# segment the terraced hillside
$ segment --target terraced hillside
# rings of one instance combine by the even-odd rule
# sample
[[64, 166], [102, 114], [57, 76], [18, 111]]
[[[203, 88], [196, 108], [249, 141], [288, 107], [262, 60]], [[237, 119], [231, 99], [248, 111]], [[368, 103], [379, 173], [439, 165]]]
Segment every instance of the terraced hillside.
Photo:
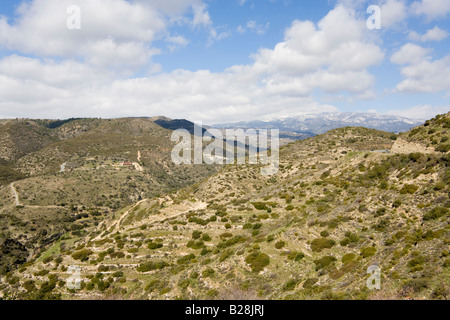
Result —
[[[2, 277], [1, 291], [4, 298], [41, 299], [333, 299], [448, 299], [450, 287], [449, 181], [450, 177], [449, 154], [445, 149], [435, 148], [426, 153], [408, 149], [399, 149], [394, 153], [390, 151], [400, 137], [389, 133], [363, 128], [342, 128], [282, 147], [280, 151], [280, 171], [274, 176], [262, 176], [257, 165], [230, 165], [212, 176], [185, 188], [154, 197], [145, 197], [107, 214], [93, 211], [80, 217], [74, 224], [80, 226], [66, 231], [42, 253]], [[447, 114], [429, 121], [429, 125], [414, 129], [400, 136], [403, 140], [424, 134], [417, 142], [435, 141], [439, 133], [438, 147], [448, 137]], [[371, 290], [367, 287], [368, 267], [374, 265], [381, 269], [381, 290]], [[66, 283], [71, 275], [70, 266], [81, 267], [81, 289], [68, 289]], [[17, 183], [20, 193], [32, 187]], [[36, 197], [28, 203], [43, 201]]]

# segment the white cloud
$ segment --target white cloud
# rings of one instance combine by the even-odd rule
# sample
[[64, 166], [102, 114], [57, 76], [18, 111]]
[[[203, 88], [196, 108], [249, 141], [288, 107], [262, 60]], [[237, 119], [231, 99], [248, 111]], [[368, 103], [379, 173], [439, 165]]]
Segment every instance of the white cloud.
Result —
[[387, 0], [382, 2], [384, 3], [380, 6], [381, 12], [381, 18], [382, 28], [390, 28], [395, 26], [404, 21], [407, 17], [407, 6], [403, 0]]
[[439, 114], [443, 114], [450, 111], [450, 106], [440, 106], [423, 105], [419, 106], [415, 106], [411, 108], [402, 109], [396, 110], [392, 110], [385, 113], [391, 115], [402, 116], [411, 119], [427, 120], [432, 118]]
[[260, 35], [262, 35], [266, 33], [269, 28], [270, 24], [271, 23], [267, 23], [264, 25], [256, 23], [257, 22], [253, 20], [249, 20], [251, 21], [248, 21], [246, 27], [250, 30]]
[[192, 22], [194, 27], [201, 26], [207, 27], [208, 26], [212, 25], [212, 22], [209, 13], [208, 13], [206, 4], [202, 3], [201, 4], [197, 4], [193, 6], [194, 15], [193, 22]]
[[426, 42], [429, 41], [440, 41], [444, 39], [448, 36], [448, 33], [444, 30], [440, 29], [440, 28], [436, 26], [432, 29], [429, 29], [425, 34], [421, 35], [413, 31], [410, 32], [408, 38], [414, 41]]
[[391, 58], [391, 62], [398, 64], [406, 64], [411, 63], [415, 64], [418, 63], [424, 59], [426, 55], [430, 52], [430, 49], [426, 49], [419, 46], [411, 43], [407, 43], [399, 50], [393, 54]]
[[450, 54], [442, 58], [443, 59], [434, 60], [428, 55], [431, 50], [409, 43], [405, 45], [390, 58], [392, 62], [406, 65], [401, 68], [401, 73], [405, 79], [396, 86], [395, 90], [399, 92], [404, 92], [415, 93], [419, 92], [426, 93], [436, 93], [442, 91], [450, 91], [450, 79], [447, 74], [450, 74]]
[[183, 36], [177, 35], [179, 36], [170, 36], [166, 38], [166, 40], [169, 44], [169, 48], [171, 52], [172, 52], [179, 49], [179, 48], [187, 46], [189, 43], [189, 41], [185, 38]]
[[[285, 32], [285, 39], [270, 49], [261, 49], [252, 56], [254, 61], [250, 64], [233, 66], [222, 72], [196, 71], [181, 70], [138, 78], [128, 79], [115, 75], [113, 68], [101, 69], [107, 66], [115, 66], [125, 61], [131, 66], [142, 65], [159, 51], [150, 45], [158, 32], [165, 35], [165, 40], [175, 46], [186, 45], [187, 40], [182, 37], [168, 35], [164, 20], [148, 33], [144, 32], [147, 19], [135, 19], [123, 30], [116, 26], [105, 36], [104, 32], [85, 30], [87, 34], [79, 39], [62, 41], [63, 37], [44, 27], [41, 41], [46, 38], [50, 46], [59, 46], [67, 59], [38, 58], [26, 58], [15, 55], [0, 59], [0, 113], [5, 116], [46, 117], [98, 116], [105, 117], [154, 115], [162, 114], [171, 117], [183, 117], [208, 123], [249, 119], [291, 116], [303, 113], [337, 111], [336, 107], [315, 101], [311, 94], [317, 89], [329, 94], [352, 93], [355, 98], [366, 99], [373, 97], [374, 77], [366, 70], [385, 59], [382, 50], [366, 38], [368, 31], [364, 19], [357, 19], [352, 9], [339, 5], [316, 24], [310, 21], [295, 21]], [[158, 12], [140, 4], [124, 4], [122, 0], [104, 0], [119, 5], [111, 14], [118, 19], [124, 10], [128, 15], [154, 14], [159, 18]], [[196, 25], [210, 31], [212, 38], [219, 39], [226, 36], [227, 32], [216, 32], [205, 7], [199, 6], [197, 12]], [[17, 25], [7, 25], [6, 28], [17, 28], [17, 35], [24, 39], [7, 38], [16, 46], [22, 45], [29, 50], [45, 50], [26, 43], [25, 39], [31, 37], [27, 21]], [[71, 49], [85, 58], [75, 63]], [[76, 49], [77, 43], [84, 43], [86, 49]], [[89, 0], [99, 6], [103, 5], [103, 1]], [[135, 12], [137, 7], [145, 12]], [[23, 97], [24, 87], [28, 97]], [[99, 70], [111, 70], [107, 74]], [[52, 0], [39, 0], [45, 3]]]
[[202, 0], [150, 0], [152, 1], [146, 0], [132, 0], [132, 2], [151, 7], [156, 9], [170, 16], [179, 16], [183, 14], [190, 8], [195, 5], [197, 6], [202, 4]]
[[[144, 67], [158, 50], [150, 47], [157, 34], [165, 30], [166, 24], [163, 18], [156, 9], [139, 4], [135, 4], [122, 0], [35, 0], [23, 5], [19, 10], [20, 15], [18, 21], [10, 24], [4, 18], [0, 17], [0, 45], [8, 49], [41, 56], [74, 59], [79, 59], [97, 66], [129, 68]], [[81, 30], [69, 30], [66, 25], [66, 21], [69, 16], [66, 11], [67, 7], [74, 4], [79, 6], [81, 15]]]
[[362, 93], [366, 90], [370, 90], [374, 83], [373, 77], [367, 73], [366, 68], [380, 63], [385, 56], [379, 47], [369, 42], [364, 41], [365, 23], [354, 18], [353, 12], [342, 6], [338, 6], [316, 25], [309, 21], [295, 21], [286, 32], [285, 41], [277, 44], [273, 50], [263, 49], [254, 55], [255, 62], [253, 66], [253, 71], [266, 76], [272, 89], [281, 94], [283, 90], [291, 94], [294, 90], [303, 95], [309, 94], [316, 88], [320, 88], [326, 92], [333, 92], [346, 91], [356, 93]]
[[268, 30], [270, 26], [269, 22], [264, 25], [263, 24], [259, 24], [254, 20], [249, 20], [246, 24], [245, 26], [239, 25], [237, 29], [237, 33], [243, 34], [248, 31], [253, 32], [259, 35], [264, 35]]
[[437, 18], [442, 18], [446, 16], [450, 11], [450, 0], [423, 0], [421, 1], [416, 1], [412, 3], [411, 8], [412, 12], [418, 15], [425, 15], [429, 20]]

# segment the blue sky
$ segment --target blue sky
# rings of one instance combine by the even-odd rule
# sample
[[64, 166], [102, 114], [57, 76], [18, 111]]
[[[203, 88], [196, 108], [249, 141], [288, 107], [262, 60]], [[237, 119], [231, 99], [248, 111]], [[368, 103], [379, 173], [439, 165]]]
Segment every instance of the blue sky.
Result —
[[[0, 4], [0, 118], [20, 117], [43, 118], [145, 116], [162, 115], [212, 123], [288, 117], [306, 113], [331, 112], [376, 112], [425, 119], [450, 110], [450, 1], [443, 0], [209, 0], [3, 0]], [[381, 10], [381, 30], [368, 30], [366, 22], [370, 15], [366, 12], [369, 5], [378, 5]], [[80, 23], [79, 28], [68, 29], [67, 21]], [[79, 15], [66, 9], [72, 4], [79, 8]]]

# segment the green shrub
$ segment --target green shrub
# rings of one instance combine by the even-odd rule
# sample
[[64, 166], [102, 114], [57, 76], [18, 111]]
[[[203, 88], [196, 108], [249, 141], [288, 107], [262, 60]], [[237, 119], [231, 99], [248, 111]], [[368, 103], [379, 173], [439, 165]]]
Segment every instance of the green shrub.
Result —
[[377, 251], [378, 250], [374, 247], [366, 247], [361, 249], [361, 255], [364, 259], [365, 258], [375, 255], [375, 254]]
[[222, 248], [226, 248], [238, 244], [236, 243], [241, 243], [246, 241], [246, 238], [242, 236], [237, 235], [232, 238], [227, 240], [227, 241], [219, 243], [217, 246], [217, 248], [222, 249]]
[[427, 213], [423, 216], [423, 220], [427, 221], [428, 220], [432, 220], [437, 219], [448, 214], [449, 209], [444, 207], [435, 207], [432, 209]]
[[207, 242], [212, 240], [211, 236], [208, 234], [203, 234], [202, 236], [202, 240]]
[[317, 278], [308, 278], [303, 284], [303, 288], [307, 289], [310, 288], [320, 280]]
[[403, 187], [400, 191], [401, 194], [414, 194], [419, 188], [418, 186], [410, 184], [407, 184], [403, 186]]
[[53, 260], [53, 256], [49, 256], [43, 259], [43, 263], [46, 264], [52, 261]]
[[347, 253], [349, 254], [345, 254], [342, 258], [342, 263], [345, 264], [346, 264], [353, 261], [355, 259], [356, 255], [352, 253]]
[[207, 278], [213, 276], [215, 273], [214, 269], [213, 269], [209, 267], [210, 268], [205, 269], [202, 273], [202, 277], [205, 278]]
[[434, 149], [439, 152], [445, 153], [449, 151], [450, 151], [450, 143], [444, 143], [440, 144]]
[[199, 239], [200, 239], [202, 232], [197, 230], [194, 230], [192, 233], [192, 239], [196, 240]]
[[321, 252], [322, 250], [331, 248], [335, 245], [335, 241], [331, 239], [327, 238], [316, 238], [318, 239], [314, 239], [311, 243], [311, 250], [314, 252]]
[[289, 252], [288, 256], [287, 256], [289, 260], [293, 260], [293, 261], [297, 262], [304, 258], [305, 256], [302, 252], [292, 251], [293, 252]]
[[385, 215], [386, 213], [386, 208], [382, 207], [384, 208], [381, 208], [377, 209], [377, 210], [374, 215], [375, 217], [379, 217]]
[[256, 251], [247, 256], [245, 260], [247, 264], [249, 264], [253, 272], [258, 273], [265, 269], [264, 268], [270, 264], [270, 260], [269, 256], [265, 254], [258, 251]]
[[433, 189], [436, 191], [440, 191], [444, 189], [445, 189], [446, 185], [446, 184], [441, 181], [439, 182], [438, 182], [434, 185]]
[[224, 232], [226, 233], [223, 233], [219, 236], [222, 238], [229, 238], [233, 237], [233, 234], [229, 232]]
[[83, 249], [79, 251], [78, 251], [73, 254], [72, 253], [72, 258], [76, 260], [86, 261], [90, 258], [88, 257], [93, 254], [93, 251], [92, 251], [88, 249]]
[[36, 276], [44, 276], [48, 274], [50, 272], [47, 270], [41, 270], [33, 274]]
[[425, 257], [419, 255], [413, 258], [408, 261], [407, 265], [410, 269], [411, 272], [419, 271], [423, 270], [423, 264], [425, 261]]
[[286, 243], [283, 241], [278, 241], [277, 243], [276, 241], [275, 247], [276, 249], [280, 249], [284, 247]]
[[445, 268], [450, 267], [450, 258], [448, 258], [444, 260], [443, 267]]
[[115, 272], [111, 275], [115, 278], [120, 278], [124, 276], [124, 275], [123, 271], [117, 271]]
[[100, 265], [97, 269], [99, 272], [104, 272], [109, 271], [109, 266]]
[[187, 243], [187, 247], [195, 250], [200, 249], [205, 247], [204, 241], [200, 240], [197, 241], [191, 240]]
[[326, 230], [325, 230], [321, 232], [320, 235], [325, 238], [326, 237], [330, 236], [329, 235], [329, 232]]
[[283, 287], [283, 290], [286, 291], [290, 291], [294, 290], [297, 285], [298, 285], [299, 281], [294, 279], [289, 280]]
[[35, 282], [32, 280], [27, 280], [23, 283], [22, 287], [26, 289], [28, 293], [30, 293], [36, 290]]
[[149, 249], [153, 250], [158, 249], [163, 247], [163, 244], [155, 242], [151, 242], [149, 243], [148, 244], [148, 249]]
[[338, 260], [335, 257], [331, 256], [325, 256], [319, 259], [313, 261], [316, 265], [316, 271], [327, 267], [336, 261]]
[[406, 281], [404, 285], [402, 286], [406, 289], [412, 289], [416, 294], [429, 286], [429, 280], [427, 279], [413, 279]]
[[113, 258], [124, 258], [125, 256], [126, 255], [122, 252], [118, 251], [119, 252], [114, 252], [110, 254], [110, 257]]
[[110, 283], [106, 281], [100, 280], [97, 284], [98, 290], [103, 292], [104, 291], [110, 287]]
[[187, 264], [191, 262], [191, 260], [195, 259], [195, 255], [193, 254], [189, 254], [187, 255], [186, 255], [182, 257], [177, 260], [177, 264], [181, 265], [183, 264]]
[[146, 272], [155, 270], [159, 270], [164, 268], [168, 266], [168, 264], [164, 261], [157, 261], [155, 262], [151, 261], [149, 262], [142, 263], [135, 269], [139, 272]]
[[[209, 221], [196, 217], [190, 217], [188, 220], [189, 222], [196, 223], [202, 226], [206, 226], [211, 220], [212, 222], [211, 218]], [[215, 219], [217, 219], [216, 215], [215, 217], [214, 215]]]
[[253, 230], [259, 230], [262, 226], [262, 224], [261, 223], [257, 223], [253, 225]]
[[245, 230], [246, 229], [252, 229], [253, 225], [251, 223], [247, 223], [243, 225], [243, 229]]
[[228, 249], [221, 253], [221, 254], [219, 258], [219, 261], [222, 262], [226, 260], [228, 258], [233, 255], [234, 251], [230, 249]]
[[396, 208], [400, 207], [402, 203], [400, 199], [396, 199], [393, 203], [392, 207], [393, 206], [395, 208]]
[[261, 210], [267, 210], [269, 209], [266, 204], [267, 203], [261, 202], [252, 202], [252, 205], [256, 208], [254, 209]]

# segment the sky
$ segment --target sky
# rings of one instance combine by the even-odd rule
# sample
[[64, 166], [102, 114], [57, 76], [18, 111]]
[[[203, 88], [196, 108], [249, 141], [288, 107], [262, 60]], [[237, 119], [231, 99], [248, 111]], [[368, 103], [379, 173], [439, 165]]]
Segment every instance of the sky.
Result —
[[[103, 118], [153, 116], [163, 115], [172, 118], [183, 118], [208, 124], [243, 121], [276, 119], [311, 113], [332, 112], [374, 112], [424, 120], [450, 110], [450, 0], [152, 0], [1, 0], [0, 5], [0, 118], [38, 118], [61, 119], [73, 117], [99, 117]], [[374, 5], [380, 9], [379, 17], [368, 7]], [[372, 28], [377, 21], [381, 28]]]

